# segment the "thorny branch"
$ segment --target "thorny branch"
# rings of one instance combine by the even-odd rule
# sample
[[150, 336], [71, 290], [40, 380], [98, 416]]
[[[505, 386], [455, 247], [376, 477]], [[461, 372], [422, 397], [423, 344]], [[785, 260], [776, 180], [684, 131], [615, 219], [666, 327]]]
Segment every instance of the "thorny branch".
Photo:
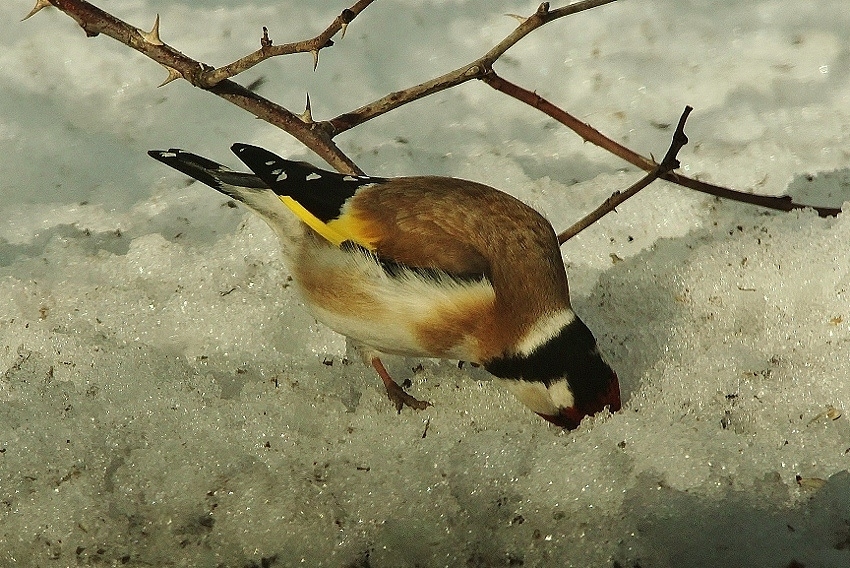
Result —
[[[794, 203], [789, 196], [771, 197], [740, 192], [672, 173], [669, 163], [657, 164], [615, 142], [541, 97], [498, 76], [492, 66], [508, 49], [534, 30], [556, 19], [610, 3], [617, 0], [583, 0], [551, 11], [548, 2], [542, 3], [534, 14], [526, 18], [514, 16], [521, 22], [511, 33], [479, 59], [434, 79], [388, 95], [328, 121], [313, 122], [309, 105], [301, 116], [233, 82], [229, 79], [273, 56], [307, 52], [313, 53], [315, 70], [320, 50], [333, 45], [332, 37], [341, 31], [343, 36], [349, 23], [375, 0], [360, 0], [340, 14], [323, 32], [311, 39], [274, 46], [265, 26], [258, 50], [220, 68], [214, 68], [191, 58], [161, 41], [158, 15], [150, 32], [141, 30], [82, 0], [37, 0], [35, 6], [25, 19], [52, 4], [73, 18], [90, 37], [103, 33], [142, 53], [163, 65], [169, 72], [164, 84], [179, 78], [219, 96], [289, 133], [342, 173], [357, 174], [364, 173], [332, 142], [335, 136], [382, 114], [429, 95], [476, 79], [537, 109], [572, 129], [583, 138], [651, 173], [629, 190], [616, 194], [581, 222], [584, 228], [609, 211], [657, 177], [715, 196], [785, 211], [808, 206]], [[813, 207], [822, 216], [837, 215], [839, 208]], [[680, 122], [681, 128], [689, 111], [685, 111]]]
[[688, 139], [684, 132], [684, 126], [688, 116], [693, 109], [689, 106], [686, 106], [672, 138], [671, 145], [662, 161], [654, 166], [649, 173], [623, 192], [618, 191], [614, 193], [599, 207], [569, 228], [558, 235], [558, 243], [562, 244], [598, 220], [621, 204], [657, 179], [672, 172], [680, 166], [677, 156], [682, 147], [688, 143]]
[[358, 14], [371, 4], [375, 0], [359, 0], [356, 4], [345, 10], [320, 34], [312, 39], [279, 45], [273, 45], [269, 37], [267, 28], [263, 27], [263, 35], [260, 49], [226, 66], [205, 73], [205, 81], [211, 86], [216, 84], [222, 80], [232, 77], [246, 70], [271, 57], [288, 54], [309, 52], [313, 54], [314, 63], [313, 67], [314, 71], [318, 64], [319, 53], [322, 48], [333, 46], [332, 38], [337, 32], [342, 31], [341, 38], [344, 37], [347, 26], [351, 23]]
[[[540, 96], [500, 77], [494, 72], [482, 77], [483, 81], [495, 89], [519, 100], [539, 110], [574, 131], [586, 141], [590, 142], [621, 158], [625, 161], [646, 171], [651, 171], [656, 165], [653, 161], [606, 137], [588, 124], [583, 122]], [[666, 172], [658, 177], [681, 186], [718, 197], [782, 211], [790, 211], [795, 209], [812, 208], [822, 217], [837, 215], [842, 209], [795, 203], [789, 195], [776, 197], [740, 192], [670, 172]]]
[[541, 3], [534, 15], [524, 18], [520, 18], [521, 22], [515, 30], [480, 58], [441, 76], [401, 91], [394, 92], [359, 108], [318, 124], [332, 136], [335, 136], [369, 120], [410, 102], [461, 84], [474, 79], [481, 79], [492, 71], [492, 66], [498, 58], [519, 41], [534, 30], [550, 22], [563, 17], [610, 3], [617, 0], [584, 0], [556, 10], [550, 10], [548, 2]]
[[490, 69], [493, 62], [509, 48], [533, 30], [555, 19], [616, 1], [612, 0], [585, 0], [551, 11], [548, 2], [543, 2], [532, 16], [523, 19], [514, 31], [476, 62], [436, 79], [397, 93], [393, 93], [375, 102], [330, 121], [314, 123], [308, 110], [300, 116], [227, 79], [272, 56], [305, 51], [313, 52], [315, 65], [320, 49], [331, 46], [330, 39], [337, 31], [342, 30], [374, 0], [359, 0], [351, 8], [344, 10], [324, 32], [309, 40], [274, 47], [265, 28], [260, 50], [218, 69], [195, 60], [164, 43], [159, 36], [159, 17], [150, 32], [136, 28], [83, 0], [38, 0], [28, 18], [50, 3], [73, 18], [90, 37], [103, 33], [142, 53], [166, 67], [169, 74], [164, 84], [181, 77], [195, 86], [209, 91], [229, 101], [289, 133], [342, 173], [360, 174], [364, 172], [332, 142], [335, 136], [359, 124], [409, 102], [479, 77]]
[[[51, 3], [76, 21], [90, 38], [102, 33], [140, 52], [166, 67], [170, 75], [166, 82], [178, 78], [183, 78], [195, 86], [206, 90], [242, 108], [257, 117], [286, 131], [316, 153], [329, 164], [342, 173], [358, 175], [363, 173], [357, 165], [341, 151], [323, 131], [285, 108], [251, 91], [228, 79], [223, 78], [213, 84], [208, 79], [217, 70], [193, 59], [161, 41], [159, 34], [159, 17], [150, 32], [132, 26], [95, 6], [83, 0], [39, 0], [27, 18]], [[370, 3], [362, 0], [352, 7], [362, 9]], [[317, 37], [318, 41], [335, 28], [333, 23], [324, 33]], [[344, 18], [350, 22], [353, 17], [349, 14]], [[355, 10], [348, 9], [353, 15]]]

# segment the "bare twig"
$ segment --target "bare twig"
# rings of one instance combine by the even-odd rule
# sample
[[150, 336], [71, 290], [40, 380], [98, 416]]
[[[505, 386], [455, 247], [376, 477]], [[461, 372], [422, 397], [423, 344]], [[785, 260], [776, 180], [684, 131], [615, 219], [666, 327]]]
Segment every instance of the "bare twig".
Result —
[[159, 40], [157, 32], [155, 41], [152, 33], [157, 30], [157, 26], [150, 32], [136, 28], [83, 0], [51, 0], [52, 4], [73, 18], [90, 38], [102, 33], [119, 41], [165, 66], [169, 73], [169, 81], [178, 75], [193, 84], [229, 101], [257, 117], [286, 131], [316, 153], [329, 164], [342, 173], [358, 175], [364, 172], [336, 146], [328, 135], [311, 123], [307, 123], [285, 108], [227, 79], [222, 80], [211, 86], [206, 83], [206, 75], [212, 68], [187, 56]]
[[[90, 37], [104, 33], [165, 66], [168, 76], [162, 85], [179, 78], [219, 96], [289, 133], [340, 172], [354, 174], [364, 172], [332, 142], [335, 136], [386, 112], [413, 101], [474, 79], [484, 80], [490, 86], [531, 105], [571, 128], [586, 140], [598, 145], [638, 167], [650, 171], [657, 167], [654, 162], [605, 137], [599, 132], [533, 93], [502, 79], [493, 71], [492, 66], [501, 55], [532, 31], [556, 19], [616, 1], [612, 0], [584, 0], [551, 11], [548, 2], [542, 3], [534, 14], [526, 18], [516, 17], [521, 23], [511, 33], [479, 59], [437, 78], [403, 90], [391, 93], [371, 103], [327, 121], [313, 123], [308, 100], [307, 110], [299, 115], [233, 82], [229, 78], [273, 56], [301, 52], [313, 52], [315, 65], [320, 50], [332, 44], [331, 39], [340, 30], [344, 35], [347, 24], [375, 0], [359, 0], [350, 8], [342, 12], [322, 33], [311, 39], [275, 46], [264, 27], [259, 50], [223, 67], [217, 69], [191, 58], [162, 42], [159, 36], [159, 17], [150, 32], [136, 28], [82, 0], [49, 0], [55, 6], [73, 18]], [[796, 203], [789, 197], [770, 197], [744, 193], [678, 175], [674, 176], [667, 172], [660, 177], [680, 185], [719, 197], [785, 211], [806, 207]], [[832, 216], [841, 211], [837, 208], [813, 207], [822, 216]], [[37, 0], [36, 5], [27, 17], [31, 16], [47, 5], [48, 0]]]
[[[571, 129], [585, 140], [594, 144], [646, 171], [651, 171], [657, 166], [653, 161], [608, 138], [598, 131], [535, 93], [508, 81], [491, 72], [480, 78], [486, 83], [495, 89], [519, 100], [541, 111]], [[834, 208], [795, 203], [790, 196], [767, 196], [747, 193], [708, 183], [678, 174], [664, 173], [661, 178], [681, 186], [721, 198], [750, 204], [781, 211], [788, 211], [812, 207], [821, 217], [834, 216], [841, 212], [841, 208]]]
[[549, 11], [549, 2], [542, 3], [533, 15], [521, 20], [517, 28], [483, 56], [472, 62], [436, 78], [403, 90], [394, 92], [354, 110], [317, 124], [333, 137], [354, 127], [403, 105], [474, 79], [481, 79], [492, 70], [493, 63], [511, 47], [532, 31], [552, 21], [563, 17], [610, 3], [617, 0], [584, 0], [558, 9]]
[[202, 79], [207, 87], [215, 85], [221, 81], [232, 77], [246, 70], [271, 57], [296, 53], [312, 53], [314, 57], [314, 71], [318, 63], [318, 57], [320, 50], [333, 44], [331, 39], [340, 29], [344, 33], [347, 26], [361, 12], [375, 0], [360, 0], [349, 8], [344, 10], [323, 32], [311, 39], [274, 46], [269, 38], [267, 29], [263, 27], [263, 36], [260, 49], [234, 62], [219, 68], [205, 72]]
[[623, 192], [616, 191], [600, 206], [568, 229], [558, 235], [558, 243], [562, 244], [612, 211], [619, 205], [636, 194], [642, 189], [660, 177], [672, 172], [680, 166], [677, 156], [682, 147], [688, 143], [688, 139], [684, 132], [684, 126], [688, 116], [693, 109], [686, 105], [673, 136], [671, 144], [662, 161], [653, 167], [651, 171], [640, 180]]

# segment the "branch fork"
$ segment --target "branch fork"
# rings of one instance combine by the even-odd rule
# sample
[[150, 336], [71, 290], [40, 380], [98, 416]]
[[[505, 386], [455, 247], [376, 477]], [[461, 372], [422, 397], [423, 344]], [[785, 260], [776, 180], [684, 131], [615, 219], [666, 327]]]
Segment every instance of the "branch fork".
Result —
[[637, 182], [624, 191], [616, 191], [600, 206], [571, 227], [558, 235], [558, 243], [562, 244], [612, 211], [618, 206], [660, 177], [671, 173], [681, 165], [677, 157], [679, 151], [688, 143], [688, 138], [684, 132], [684, 127], [689, 115], [693, 110], [691, 106], [686, 106], [680, 118], [669, 148], [661, 162], [655, 165], [653, 169]]
[[[541, 3], [533, 14], [527, 17], [513, 16], [519, 22], [515, 29], [478, 59], [431, 80], [389, 94], [329, 120], [314, 122], [309, 97], [303, 113], [293, 112], [232, 81], [233, 77], [272, 57], [296, 53], [312, 53], [313, 69], [317, 67], [321, 50], [333, 45], [333, 38], [339, 32], [341, 40], [351, 22], [375, 0], [357, 0], [351, 7], [344, 10], [318, 35], [306, 40], [277, 45], [272, 42], [268, 28], [264, 26], [259, 49], [225, 66], [216, 68], [191, 58], [163, 42], [160, 37], [160, 20], [158, 14], [150, 31], [136, 28], [83, 0], [38, 0], [26, 19], [52, 4], [73, 18], [89, 36], [108, 35], [163, 65], [169, 74], [160, 87], [181, 78], [230, 102], [292, 135], [341, 173], [359, 175], [364, 173], [333, 141], [336, 136], [389, 111], [427, 96], [473, 80], [481, 80], [491, 87], [537, 109], [573, 130], [583, 139], [599, 146], [649, 173], [646, 179], [662, 178], [682, 186], [716, 196], [784, 211], [806, 207], [793, 201], [790, 197], [769, 197], [740, 192], [674, 174], [675, 152], [658, 164], [617, 143], [540, 96], [500, 77], [492, 67], [506, 51], [534, 30], [557, 19], [617, 1], [613, 0], [583, 0], [552, 10], [548, 1]], [[840, 212], [838, 208], [813, 207], [822, 216], [833, 216]], [[612, 202], [621, 203], [631, 195], [631, 189], [611, 197]], [[689, 112], [687, 108], [680, 121], [681, 128]], [[671, 152], [677, 143], [675, 136]]]

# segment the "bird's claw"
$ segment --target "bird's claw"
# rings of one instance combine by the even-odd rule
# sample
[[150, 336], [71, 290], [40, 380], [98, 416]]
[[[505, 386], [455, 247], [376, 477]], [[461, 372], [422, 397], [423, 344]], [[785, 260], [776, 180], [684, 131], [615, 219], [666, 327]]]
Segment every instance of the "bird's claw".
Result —
[[433, 405], [426, 401], [421, 401], [406, 392], [394, 381], [390, 381], [389, 383], [385, 383], [387, 395], [394, 405], [399, 414], [403, 407], [407, 406], [415, 410], [423, 410]]
[[420, 401], [409, 394], [392, 379], [378, 356], [371, 359], [372, 365], [382, 380], [385, 386], [388, 398], [392, 401], [399, 415], [404, 405], [416, 410], [423, 410], [433, 405], [426, 401]]

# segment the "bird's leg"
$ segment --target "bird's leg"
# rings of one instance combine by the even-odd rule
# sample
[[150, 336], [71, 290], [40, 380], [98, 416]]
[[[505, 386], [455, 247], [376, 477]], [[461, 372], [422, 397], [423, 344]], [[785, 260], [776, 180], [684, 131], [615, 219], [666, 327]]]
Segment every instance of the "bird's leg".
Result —
[[432, 405], [426, 401], [421, 401], [406, 393], [390, 376], [379, 357], [371, 357], [371, 364], [382, 380], [385, 386], [388, 398], [392, 401], [399, 414], [405, 405], [416, 410], [422, 410]]

